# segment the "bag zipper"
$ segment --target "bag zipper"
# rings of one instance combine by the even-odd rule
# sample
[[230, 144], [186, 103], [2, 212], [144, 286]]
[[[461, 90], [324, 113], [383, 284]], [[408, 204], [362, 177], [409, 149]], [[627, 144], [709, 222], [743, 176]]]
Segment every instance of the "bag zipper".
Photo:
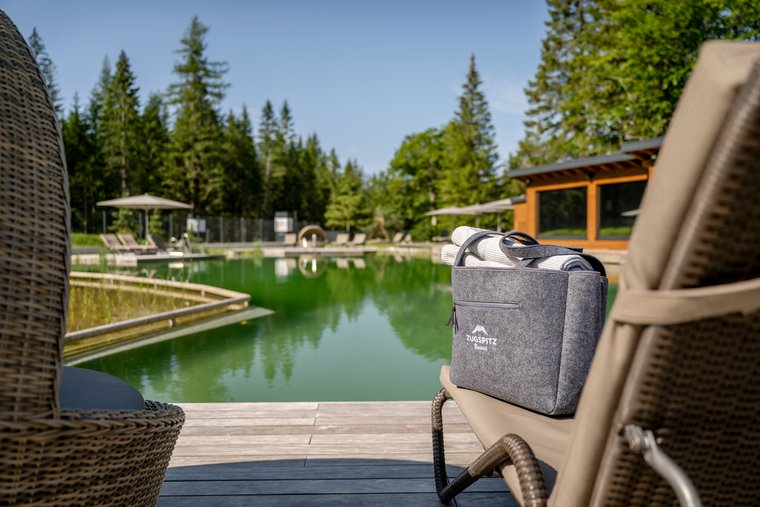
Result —
[[449, 319], [446, 325], [449, 326], [453, 326], [454, 331], [458, 331], [458, 324], [456, 316], [456, 307], [459, 306], [482, 307], [509, 309], [519, 309], [520, 305], [516, 303], [486, 302], [468, 301], [454, 301], [452, 307]]

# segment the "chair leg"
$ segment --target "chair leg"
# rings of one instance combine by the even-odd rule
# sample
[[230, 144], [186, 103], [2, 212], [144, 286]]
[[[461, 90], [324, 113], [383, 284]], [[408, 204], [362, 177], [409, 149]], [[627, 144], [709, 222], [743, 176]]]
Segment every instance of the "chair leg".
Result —
[[452, 398], [444, 388], [434, 398], [432, 408], [433, 462], [437, 494], [442, 503], [447, 504], [456, 496], [480, 478], [491, 474], [501, 464], [507, 461], [514, 463], [519, 478], [524, 505], [532, 507], [544, 507], [549, 497], [538, 462], [529, 445], [520, 437], [514, 434], [507, 434], [489, 448], [450, 483], [447, 476], [444, 447], [442, 412], [443, 403]]

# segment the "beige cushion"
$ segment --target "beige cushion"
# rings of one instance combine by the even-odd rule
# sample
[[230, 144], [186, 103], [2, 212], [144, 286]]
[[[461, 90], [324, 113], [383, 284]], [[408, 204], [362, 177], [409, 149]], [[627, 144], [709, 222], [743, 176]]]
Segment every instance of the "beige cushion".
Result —
[[[574, 420], [567, 417], [550, 417], [526, 410], [474, 391], [455, 386], [450, 379], [450, 366], [443, 366], [440, 375], [440, 383], [456, 401], [478, 438], [486, 449], [506, 434], [513, 433], [520, 435], [532, 448], [541, 465], [549, 492], [554, 484], [557, 470], [562, 461]], [[520, 487], [514, 467], [510, 465], [501, 466], [505, 482], [518, 500], [522, 503]]]

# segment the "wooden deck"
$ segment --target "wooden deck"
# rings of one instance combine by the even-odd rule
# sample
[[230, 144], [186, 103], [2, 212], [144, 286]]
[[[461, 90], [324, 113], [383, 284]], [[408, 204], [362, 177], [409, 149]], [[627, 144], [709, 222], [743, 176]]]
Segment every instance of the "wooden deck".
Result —
[[[371, 505], [439, 506], [431, 467], [430, 402], [307, 402], [303, 403], [251, 403], [181, 404], [187, 415], [158, 504], [163, 507], [176, 506], [210, 506]], [[445, 406], [444, 417], [446, 450], [450, 478], [456, 475], [483, 450], [455, 404], [451, 402]], [[455, 500], [457, 506], [488, 505], [512, 506], [516, 504], [500, 478], [483, 478]]]

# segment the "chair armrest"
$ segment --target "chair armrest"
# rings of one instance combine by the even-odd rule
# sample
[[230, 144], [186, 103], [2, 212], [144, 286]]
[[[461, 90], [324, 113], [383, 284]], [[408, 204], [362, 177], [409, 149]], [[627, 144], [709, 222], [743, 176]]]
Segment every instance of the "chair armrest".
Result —
[[702, 507], [702, 503], [697, 490], [693, 483], [683, 469], [660, 448], [652, 431], [643, 429], [634, 425], [627, 425], [624, 429], [625, 437], [631, 449], [642, 456], [652, 469], [665, 479], [674, 491], [682, 507]]

